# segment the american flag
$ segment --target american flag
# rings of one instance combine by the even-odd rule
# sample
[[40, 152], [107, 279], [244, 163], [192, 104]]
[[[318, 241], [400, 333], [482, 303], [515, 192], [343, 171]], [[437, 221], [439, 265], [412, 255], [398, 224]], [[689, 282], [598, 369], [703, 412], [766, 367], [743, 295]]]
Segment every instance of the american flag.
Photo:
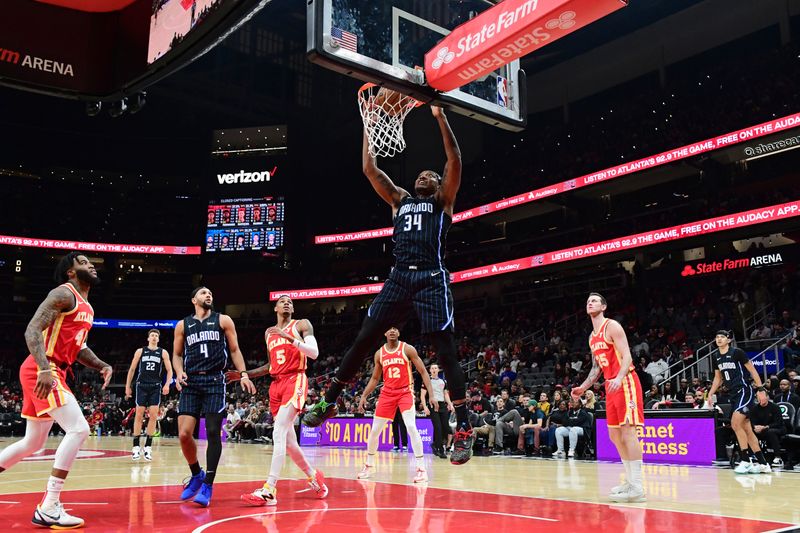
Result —
[[353, 52], [357, 52], [358, 41], [356, 35], [350, 32], [346, 31], [334, 26], [331, 30], [331, 41], [337, 45]]

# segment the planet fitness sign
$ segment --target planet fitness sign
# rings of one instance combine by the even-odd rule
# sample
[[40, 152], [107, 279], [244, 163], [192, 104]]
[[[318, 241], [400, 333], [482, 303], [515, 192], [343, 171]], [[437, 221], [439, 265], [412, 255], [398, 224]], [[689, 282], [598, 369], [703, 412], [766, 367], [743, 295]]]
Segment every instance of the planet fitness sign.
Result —
[[[644, 463], [657, 463], [699, 465], [711, 465], [715, 458], [716, 452], [715, 447], [714, 418], [709, 411], [709, 418], [646, 418], [644, 426], [637, 428], [637, 432], [643, 452]], [[597, 456], [598, 460], [619, 461], [619, 454], [608, 436], [607, 420], [598, 418], [596, 424]]]
[[[322, 426], [313, 428], [301, 425], [300, 446], [331, 446], [355, 448], [366, 448], [372, 424], [372, 418], [335, 418], [326, 421]], [[416, 418], [416, 425], [422, 439], [424, 452], [430, 453], [433, 436], [433, 428], [431, 420], [427, 418]], [[392, 425], [387, 423], [379, 438], [379, 450], [391, 450], [393, 446], [393, 438]]]

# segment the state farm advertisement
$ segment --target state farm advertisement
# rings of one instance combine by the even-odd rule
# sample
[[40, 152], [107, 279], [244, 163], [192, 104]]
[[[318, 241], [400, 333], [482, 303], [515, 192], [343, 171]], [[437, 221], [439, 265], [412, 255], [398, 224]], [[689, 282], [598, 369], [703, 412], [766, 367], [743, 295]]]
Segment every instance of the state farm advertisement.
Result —
[[627, 0], [506, 0], [456, 28], [425, 55], [425, 74], [428, 85], [443, 92], [449, 91], [476, 80], [509, 63], [565, 36], [627, 5]]
[[[599, 242], [565, 249], [460, 271], [451, 274], [451, 282], [456, 283], [535, 268], [546, 265], [593, 257], [610, 253], [634, 249], [660, 243], [724, 231], [732, 229], [793, 218], [800, 215], [800, 200], [786, 203], [679, 225]], [[379, 293], [382, 283], [366, 285], [333, 288], [275, 291], [270, 292], [270, 299], [275, 300], [282, 295], [288, 294], [294, 299], [340, 297]]]

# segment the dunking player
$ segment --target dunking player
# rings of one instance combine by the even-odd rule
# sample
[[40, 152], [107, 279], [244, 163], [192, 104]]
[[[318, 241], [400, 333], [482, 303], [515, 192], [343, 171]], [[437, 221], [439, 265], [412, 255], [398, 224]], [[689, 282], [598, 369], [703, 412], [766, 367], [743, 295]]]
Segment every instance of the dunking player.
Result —
[[[145, 461], [152, 461], [152, 439], [155, 431], [159, 408], [161, 395], [168, 395], [173, 372], [168, 352], [158, 346], [160, 335], [159, 329], [149, 329], [148, 334], [148, 346], [136, 350], [126, 378], [126, 398], [130, 398], [134, 394], [131, 385], [134, 374], [138, 368], [135, 396], [135, 415], [132, 433], [133, 437], [132, 460], [139, 460], [142, 455], [142, 450], [140, 446], [140, 438], [145, 408], [148, 412], [148, 422], [146, 430], [146, 439], [143, 454]], [[161, 368], [166, 368], [166, 382], [162, 385]]]
[[24, 438], [10, 445], [0, 452], [0, 472], [6, 470], [43, 447], [55, 419], [66, 434], [56, 450], [54, 464], [43, 499], [34, 512], [31, 523], [56, 529], [70, 529], [82, 527], [85, 520], [69, 515], [60, 503], [60, 494], [65, 480], [81, 446], [89, 433], [89, 427], [74, 396], [66, 384], [66, 372], [76, 360], [85, 366], [98, 370], [104, 379], [103, 389], [108, 385], [112, 374], [112, 367], [99, 359], [85, 343], [93, 321], [93, 309], [87, 299], [90, 288], [99, 282], [95, 268], [86, 256], [77, 252], [70, 252], [59, 261], [55, 273], [56, 282], [62, 284], [51, 291], [40, 305], [24, 332], [30, 354], [20, 367], [20, 381], [23, 393], [22, 416], [28, 419]]
[[[180, 497], [184, 501], [194, 497], [194, 502], [204, 507], [209, 505], [213, 492], [212, 487], [221, 454], [221, 426], [226, 406], [224, 372], [229, 355], [236, 369], [240, 372], [242, 389], [252, 394], [257, 391], [246, 373], [243, 357], [240, 351], [234, 323], [229, 316], [213, 311], [213, 296], [209, 289], [201, 286], [192, 291], [191, 299], [195, 312], [178, 323], [175, 328], [173, 365], [176, 378], [176, 386], [181, 393], [179, 401], [178, 431], [182, 451], [192, 473]], [[193, 433], [201, 414], [205, 415], [208, 445], [206, 454], [207, 470], [202, 470], [197, 459], [197, 448]]]
[[461, 183], [461, 160], [459, 147], [443, 110], [432, 106], [432, 113], [438, 122], [447, 160], [442, 178], [432, 170], [424, 170], [417, 177], [415, 183], [416, 198], [398, 186], [377, 166], [375, 158], [370, 155], [365, 135], [362, 154], [363, 170], [378, 195], [391, 206], [394, 223], [393, 233], [395, 264], [381, 291], [373, 302], [354, 343], [344, 356], [337, 373], [325, 395], [304, 417], [303, 422], [312, 427], [337, 414], [336, 401], [346, 383], [354, 378], [364, 359], [390, 325], [405, 322], [412, 307], [421, 324], [423, 334], [429, 334], [447, 378], [456, 412], [458, 428], [451, 460], [452, 464], [463, 464], [471, 458], [472, 436], [468, 429], [464, 374], [458, 363], [453, 332], [453, 298], [450, 289], [449, 273], [444, 266], [445, 239], [451, 223], [455, 199]]
[[424, 385], [430, 395], [432, 408], [435, 412], [439, 408], [434, 396], [432, 384], [424, 365], [414, 347], [399, 340], [399, 330], [392, 326], [385, 334], [387, 342], [375, 353], [373, 374], [361, 396], [358, 408], [359, 412], [364, 413], [366, 399], [376, 388], [382, 376], [384, 385], [380, 393], [367, 446], [367, 456], [365, 464], [357, 475], [357, 479], [367, 479], [374, 473], [375, 457], [379, 442], [379, 438], [387, 423], [392, 422], [398, 407], [409, 435], [416, 462], [416, 473], [413, 481], [417, 483], [429, 481], [424, 464], [423, 444], [416, 426], [416, 416], [414, 407], [412, 363], [422, 377]]
[[610, 500], [617, 502], [646, 502], [642, 478], [642, 451], [637, 435], [636, 426], [644, 426], [643, 401], [642, 388], [632, 362], [632, 358], [626, 335], [622, 327], [617, 321], [605, 318], [604, 313], [607, 307], [606, 299], [600, 294], [592, 292], [587, 299], [586, 310], [592, 321], [593, 329], [589, 339], [590, 348], [593, 355], [593, 366], [585, 381], [578, 387], [572, 389], [571, 393], [573, 397], [579, 399], [583, 393], [592, 386], [602, 372], [606, 385], [606, 407], [609, 436], [617, 449], [626, 471], [626, 482], [611, 489]]
[[277, 482], [285, 461], [287, 450], [291, 458], [307, 477], [308, 485], [318, 498], [326, 498], [328, 491], [323, 473], [310, 466], [299, 445], [294, 429], [294, 420], [303, 409], [308, 390], [308, 381], [306, 376], [307, 358], [314, 360], [318, 357], [319, 351], [311, 323], [307, 319], [297, 320], [292, 318], [294, 311], [293, 302], [289, 296], [281, 296], [274, 307], [278, 323], [265, 331], [265, 339], [269, 355], [269, 362], [249, 373], [254, 379], [269, 372], [273, 379], [269, 389], [269, 407], [274, 420], [272, 459], [268, 478], [262, 487], [241, 496], [242, 500], [252, 505], [277, 505]]
[[736, 474], [767, 473], [771, 472], [771, 468], [765, 458], [748, 418], [749, 409], [755, 399], [755, 393], [744, 370], [751, 376], [756, 388], [762, 389], [761, 379], [752, 362], [743, 350], [731, 347], [732, 333], [727, 330], [719, 330], [714, 338], [718, 348], [711, 355], [714, 372], [714, 378], [708, 396], [706, 407], [710, 408], [713, 401], [712, 397], [724, 382], [730, 395], [734, 400], [731, 426], [737, 438], [742, 454], [741, 460], [734, 470]]

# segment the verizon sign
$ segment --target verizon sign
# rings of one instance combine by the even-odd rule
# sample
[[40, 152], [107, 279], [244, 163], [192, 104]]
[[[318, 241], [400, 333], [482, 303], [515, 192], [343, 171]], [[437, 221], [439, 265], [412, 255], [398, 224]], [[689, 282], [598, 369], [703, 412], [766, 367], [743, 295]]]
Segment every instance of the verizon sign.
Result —
[[627, 5], [627, 0], [505, 0], [455, 29], [425, 55], [425, 72], [427, 83], [435, 89], [446, 92], [478, 79], [503, 66], [583, 27]]
[[220, 185], [233, 184], [244, 184], [269, 182], [271, 177], [275, 175], [277, 171], [277, 167], [274, 167], [272, 171], [262, 171], [248, 172], [244, 170], [241, 170], [235, 173], [231, 173], [217, 174], [217, 178]]
[[774, 266], [783, 264], [783, 259], [780, 253], [774, 253], [772, 254], [765, 254], [748, 258], [726, 258], [720, 261], [702, 262], [687, 264], [681, 272], [681, 276], [686, 277], [736, 270], [762, 267], [767, 266]]

